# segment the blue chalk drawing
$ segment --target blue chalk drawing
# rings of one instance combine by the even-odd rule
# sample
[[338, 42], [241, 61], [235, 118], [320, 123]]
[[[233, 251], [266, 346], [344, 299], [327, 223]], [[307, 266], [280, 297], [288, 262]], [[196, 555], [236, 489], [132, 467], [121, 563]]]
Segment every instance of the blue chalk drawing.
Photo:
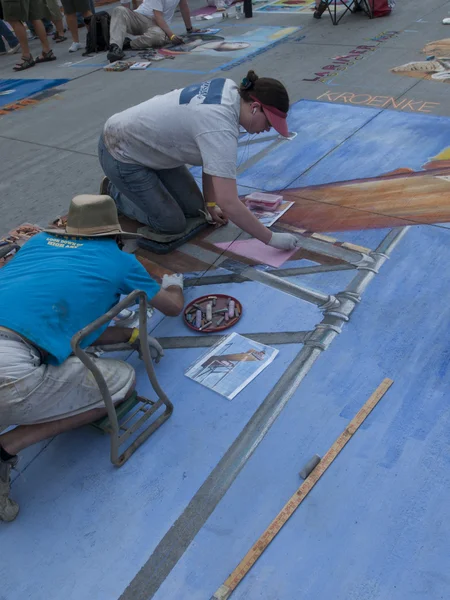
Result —
[[68, 82], [68, 79], [0, 79], [0, 108], [4, 106], [34, 95], [38, 93], [64, 84]]
[[[450, 486], [449, 431], [449, 362], [450, 316], [447, 266], [450, 262], [449, 231], [441, 226], [411, 226], [368, 287], [341, 333], [317, 361], [240, 474], [155, 595], [153, 600], [205, 600], [217, 589], [299, 485], [298, 470], [315, 453], [323, 455], [385, 375], [394, 378], [394, 386], [289, 522], [233, 595], [233, 600], [280, 600], [307, 598], [315, 600], [436, 600], [449, 597], [450, 503], [446, 500]], [[202, 349], [170, 350], [156, 368], [161, 385], [176, 404], [173, 416], [118, 473], [108, 463], [108, 440], [85, 428], [49, 441], [25, 460], [26, 471], [13, 482], [14, 497], [21, 503], [21, 516], [13, 525], [2, 528], [1, 594], [9, 600], [117, 599], [147, 560], [293, 359], [298, 348], [284, 344], [272, 364], [231, 402], [185, 377], [184, 373], [203, 353]], [[450, 145], [450, 118], [302, 101], [292, 106], [288, 126], [299, 135], [290, 143], [268, 133], [254, 140], [243, 136], [239, 151], [240, 189], [280, 190], [378, 176], [397, 168], [420, 170]], [[313, 330], [322, 317], [317, 307], [253, 282], [202, 288], [201, 293], [224, 291], [239, 298], [245, 309], [236, 329], [238, 333]], [[308, 274], [289, 278], [295, 282], [333, 295], [345, 290], [360, 268], [352, 271]], [[341, 239], [374, 248], [389, 234], [389, 228], [333, 233]], [[153, 331], [154, 336], [189, 335], [176, 320], [162, 320]], [[138, 389], [145, 395], [152, 396], [140, 361], [134, 355], [129, 362], [136, 368]], [[191, 287], [186, 295], [189, 300], [201, 294]]]

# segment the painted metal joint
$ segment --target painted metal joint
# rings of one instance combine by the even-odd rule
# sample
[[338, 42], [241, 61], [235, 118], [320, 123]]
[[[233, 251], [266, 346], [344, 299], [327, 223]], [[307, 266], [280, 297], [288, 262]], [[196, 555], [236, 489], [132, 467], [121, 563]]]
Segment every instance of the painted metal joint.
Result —
[[329, 346], [332, 340], [335, 336], [341, 333], [341, 327], [336, 325], [331, 324], [322, 322], [317, 325], [314, 329], [307, 337], [304, 342], [304, 346], [316, 348], [322, 351], [326, 350]]
[[343, 291], [336, 294], [336, 295], [341, 301], [342, 303], [344, 300], [348, 300], [356, 304], [357, 304], [361, 302], [361, 295], [355, 292], [349, 291]]
[[363, 270], [371, 272], [375, 274], [379, 273], [380, 268], [389, 257], [388, 255], [380, 252], [370, 252], [370, 256], [365, 257], [365, 258], [357, 267], [358, 270]]
[[340, 304], [340, 302], [338, 298], [332, 295], [330, 295], [325, 303], [319, 305], [319, 309], [323, 312], [327, 312], [331, 309], [333, 310], [339, 308]]

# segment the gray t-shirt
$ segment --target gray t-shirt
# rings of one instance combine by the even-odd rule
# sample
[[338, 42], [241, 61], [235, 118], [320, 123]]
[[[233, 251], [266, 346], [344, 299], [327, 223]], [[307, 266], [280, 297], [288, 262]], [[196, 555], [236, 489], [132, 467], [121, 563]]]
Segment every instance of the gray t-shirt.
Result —
[[104, 130], [104, 139], [106, 147], [113, 157], [122, 162], [139, 164], [158, 170], [174, 168], [183, 165], [203, 166], [203, 171], [209, 175], [233, 179], [236, 179], [236, 170], [239, 129], [240, 98], [236, 84], [230, 79], [218, 78], [171, 92], [154, 98], [114, 115], [106, 122]]

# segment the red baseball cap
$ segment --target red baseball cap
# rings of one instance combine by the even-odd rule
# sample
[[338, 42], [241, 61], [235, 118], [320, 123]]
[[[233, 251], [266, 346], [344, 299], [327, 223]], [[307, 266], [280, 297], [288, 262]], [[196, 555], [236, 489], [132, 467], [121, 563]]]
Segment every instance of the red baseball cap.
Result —
[[287, 122], [287, 113], [280, 110], [275, 107], [266, 105], [262, 103], [259, 99], [252, 95], [250, 97], [256, 102], [260, 104], [265, 115], [271, 126], [280, 134], [285, 137], [288, 137], [289, 133]]

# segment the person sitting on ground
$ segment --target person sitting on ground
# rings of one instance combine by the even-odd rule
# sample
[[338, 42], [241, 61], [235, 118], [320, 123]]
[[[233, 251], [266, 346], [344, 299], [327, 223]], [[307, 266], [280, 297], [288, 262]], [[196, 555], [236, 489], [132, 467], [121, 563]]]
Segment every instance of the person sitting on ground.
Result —
[[[20, 71], [34, 67], [36, 63], [41, 63], [56, 60], [56, 57], [50, 47], [44, 25], [41, 19], [47, 16], [46, 12], [47, 10], [43, 0], [1, 0], [4, 16], [4, 20], [10, 23], [19, 42], [22, 50], [22, 62], [13, 67], [13, 71]], [[29, 21], [31, 21], [42, 46], [42, 51], [41, 55], [34, 59], [30, 52], [26, 30], [23, 23]]]
[[[177, 44], [183, 43], [183, 39], [172, 32], [170, 25], [176, 8], [179, 2], [181, 12], [187, 32], [190, 33], [194, 31], [191, 21], [189, 5], [187, 0], [144, 0], [140, 6], [135, 10], [120, 6], [115, 8], [112, 13], [110, 28], [110, 50], [106, 58], [111, 62], [123, 59], [125, 55], [123, 51], [128, 49], [139, 50], [151, 47], [161, 47], [168, 43]], [[135, 39], [125, 38], [126, 34], [136, 35]]]
[[86, 20], [92, 16], [90, 0], [61, 0], [64, 11], [66, 17], [67, 25], [71, 34], [72, 39], [72, 43], [69, 48], [69, 52], [75, 52], [79, 50], [83, 47], [79, 40], [79, 33], [78, 29], [77, 13], [81, 13], [82, 17]]
[[[193, 85], [158, 96], [113, 116], [107, 121], [99, 141], [99, 159], [106, 177], [101, 184], [102, 192], [113, 197], [120, 212], [148, 226], [154, 232], [170, 235], [177, 234], [184, 235], [189, 217], [199, 217], [202, 211], [208, 212], [215, 225], [225, 225], [228, 218], [244, 231], [266, 244], [279, 249], [294, 249], [298, 244], [297, 237], [287, 233], [273, 233], [261, 223], [239, 199], [236, 181], [238, 140], [241, 126], [250, 134], [266, 132], [273, 128], [284, 137], [289, 135], [286, 118], [289, 108], [289, 98], [286, 89], [278, 80], [258, 77], [254, 71], [249, 71], [239, 87], [230, 79], [219, 78]], [[203, 195], [185, 164], [203, 166]]]
[[[112, 199], [106, 196], [81, 195], [72, 200], [65, 230], [47, 230], [30, 239], [10, 262], [0, 270], [0, 432], [7, 426], [18, 426], [0, 435], [0, 520], [11, 521], [17, 516], [19, 507], [10, 497], [10, 468], [16, 464], [19, 451], [42, 440], [92, 422], [106, 414], [105, 404], [96, 382], [91, 373], [78, 358], [71, 356], [71, 340], [73, 335], [115, 306], [123, 294], [128, 294], [137, 289], [146, 292], [150, 304], [166, 315], [177, 316], [183, 308], [182, 275], [164, 276], [161, 288], [147, 273], [135, 256], [121, 251], [123, 238], [138, 236], [123, 232], [118, 221], [117, 209]], [[119, 403], [130, 396], [135, 386], [135, 371], [129, 364], [119, 360], [93, 357], [95, 363], [105, 379], [114, 403]], [[87, 337], [80, 345], [84, 347], [130, 342], [132, 349], [148, 342], [153, 358], [162, 356], [162, 349], [152, 337], [139, 339], [137, 330], [104, 326]]]

